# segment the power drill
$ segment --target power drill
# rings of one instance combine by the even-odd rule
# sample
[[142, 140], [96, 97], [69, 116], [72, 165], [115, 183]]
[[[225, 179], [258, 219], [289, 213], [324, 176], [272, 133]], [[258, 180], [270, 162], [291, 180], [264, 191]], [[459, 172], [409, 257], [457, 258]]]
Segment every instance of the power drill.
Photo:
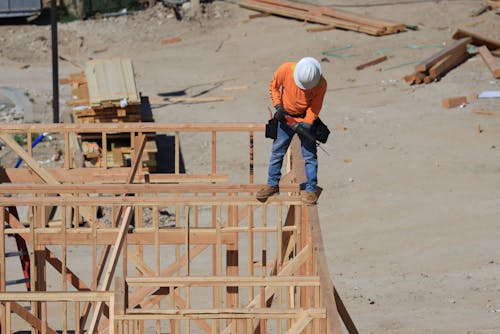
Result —
[[316, 143], [316, 139], [310, 132], [305, 129], [301, 123], [297, 122], [296, 122], [294, 118], [288, 115], [285, 115], [285, 121], [288, 126], [295, 132], [304, 138], [311, 143]]

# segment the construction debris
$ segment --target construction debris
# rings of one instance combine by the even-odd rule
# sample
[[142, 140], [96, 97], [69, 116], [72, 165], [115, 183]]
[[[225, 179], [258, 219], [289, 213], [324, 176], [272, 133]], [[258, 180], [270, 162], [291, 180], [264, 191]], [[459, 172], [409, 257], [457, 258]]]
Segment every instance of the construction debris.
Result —
[[468, 59], [470, 55], [467, 50], [467, 45], [471, 42], [472, 38], [466, 37], [452, 43], [440, 51], [421, 62], [416, 65], [414, 73], [405, 77], [405, 80], [410, 84], [414, 84], [429, 83], [445, 75], [449, 71]]
[[388, 59], [387, 55], [373, 60], [360, 65], [356, 66], [356, 70], [361, 70], [369, 66], [372, 66], [380, 63]]
[[500, 111], [492, 111], [479, 109], [475, 109], [471, 111], [479, 115], [487, 115], [492, 116], [490, 115], [500, 116]]
[[486, 64], [496, 79], [500, 78], [500, 67], [496, 61], [496, 60], [490, 52], [486, 46], [482, 46], [478, 48], [480, 54], [483, 60]]
[[356, 31], [378, 36], [402, 32], [406, 30], [406, 25], [401, 23], [377, 19], [345, 11], [336, 10], [332, 8], [301, 4], [282, 0], [242, 0], [239, 5], [242, 7], [276, 15], [322, 24], [329, 26], [334, 26], [337, 28]]
[[467, 104], [467, 97], [465, 96], [460, 96], [456, 97], [444, 98], [442, 101], [442, 107], [445, 108], [453, 108]]
[[465, 37], [469, 37], [473, 40], [469, 43], [476, 46], [480, 46], [484, 45], [490, 50], [496, 50], [500, 49], [500, 41], [494, 40], [462, 29], [458, 29], [453, 35], [452, 38], [456, 40], [462, 39]]
[[181, 38], [177, 36], [172, 36], [170, 37], [166, 37], [160, 40], [160, 44], [163, 45], [176, 43], [181, 41]]

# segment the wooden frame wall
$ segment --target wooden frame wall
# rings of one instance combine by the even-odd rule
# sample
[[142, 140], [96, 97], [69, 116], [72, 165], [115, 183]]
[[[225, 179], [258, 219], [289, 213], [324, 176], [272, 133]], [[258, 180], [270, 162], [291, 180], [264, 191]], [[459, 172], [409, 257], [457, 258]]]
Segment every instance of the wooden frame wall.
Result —
[[[272, 197], [265, 203], [258, 202], [254, 197], [259, 185], [247, 184], [131, 184], [142, 181], [136, 175], [137, 161], [127, 172], [121, 184], [63, 184], [59, 182], [16, 184], [0, 184], [0, 221], [9, 223], [0, 224], [0, 292], [6, 291], [5, 241], [9, 235], [17, 234], [26, 240], [30, 249], [32, 291], [24, 295], [0, 293], [2, 333], [11, 328], [9, 313], [14, 310], [35, 332], [51, 333], [52, 327], [66, 331], [98, 333], [160, 333], [168, 330], [173, 333], [342, 333], [339, 314], [350, 333], [357, 333], [331, 282], [324, 258], [320, 231], [310, 228], [319, 224], [316, 206], [304, 206], [298, 194], [298, 183], [303, 177], [299, 161], [292, 159], [293, 170], [282, 178], [290, 183], [281, 185], [282, 195]], [[58, 323], [47, 314], [47, 305], [56, 293], [67, 293], [71, 290], [87, 292], [82, 301], [71, 306], [68, 300], [61, 300], [62, 323]], [[109, 222], [97, 220], [83, 227], [75, 217], [82, 207], [96, 211], [98, 205], [108, 211]], [[12, 207], [23, 208], [33, 212], [33, 220], [27, 228], [13, 214]], [[83, 248], [92, 269], [82, 270], [72, 257], [72, 250]], [[44, 211], [56, 206], [60, 213], [60, 221], [49, 224]], [[31, 312], [13, 307], [16, 298], [31, 301]], [[160, 226], [165, 211], [176, 219], [171, 227]], [[47, 286], [48, 264], [54, 269], [59, 278]], [[35, 165], [33, 169], [41, 180], [50, 179], [45, 169]], [[192, 131], [203, 129], [214, 133], [213, 128], [189, 127]], [[117, 131], [114, 125], [102, 127], [106, 131]], [[70, 323], [67, 315], [72, 311], [76, 320]], [[253, 146], [253, 131], [258, 128], [251, 127], [250, 146]], [[63, 127], [58, 130], [73, 131], [81, 129]], [[250, 165], [252, 170], [253, 152], [250, 148]], [[228, 131], [243, 128], [233, 126], [224, 129]], [[130, 133], [147, 133], [129, 128]], [[135, 224], [132, 230], [127, 229], [133, 219]], [[113, 300], [106, 294], [114, 289]], [[6, 131], [17, 131], [22, 128], [11, 127]]]

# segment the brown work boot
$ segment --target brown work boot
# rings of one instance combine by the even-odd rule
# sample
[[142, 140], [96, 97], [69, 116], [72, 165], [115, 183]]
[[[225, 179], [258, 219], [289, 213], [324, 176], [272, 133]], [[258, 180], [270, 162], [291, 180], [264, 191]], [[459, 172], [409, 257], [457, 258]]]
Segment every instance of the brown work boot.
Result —
[[279, 187], [277, 186], [273, 186], [265, 185], [264, 187], [259, 190], [256, 194], [256, 199], [262, 202], [265, 202], [269, 197], [279, 193]]
[[301, 197], [303, 202], [308, 205], [315, 205], [317, 202], [317, 197], [315, 192], [309, 192], [307, 191], [303, 193]]

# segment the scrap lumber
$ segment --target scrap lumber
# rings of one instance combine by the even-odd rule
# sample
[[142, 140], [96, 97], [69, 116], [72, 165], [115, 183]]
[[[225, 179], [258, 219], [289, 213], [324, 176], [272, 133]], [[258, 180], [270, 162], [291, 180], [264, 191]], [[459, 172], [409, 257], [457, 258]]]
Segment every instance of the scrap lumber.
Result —
[[488, 0], [487, 2], [489, 7], [493, 10], [499, 9], [500, 7], [500, 1], [498, 0]]
[[387, 56], [383, 56], [360, 65], [356, 66], [356, 70], [361, 70], [369, 66], [372, 66], [380, 63], [388, 59]]
[[467, 44], [471, 43], [471, 37], [466, 37], [458, 40], [452, 43], [438, 52], [433, 55], [415, 66], [415, 70], [422, 72], [428, 71], [430, 68], [442, 59], [450, 55], [466, 49]]
[[469, 37], [473, 40], [469, 43], [476, 46], [480, 46], [484, 45], [490, 50], [495, 50], [500, 49], [500, 41], [499, 41], [489, 38], [461, 29], [457, 29], [457, 31], [453, 34], [452, 38], [456, 40], [457, 40], [461, 39], [465, 37]]
[[177, 36], [169, 36], [171, 37], [166, 37], [160, 40], [160, 44], [163, 45], [176, 43], [181, 41], [181, 38]]
[[479, 109], [475, 109], [471, 111], [475, 113], [475, 114], [482, 115], [496, 116], [500, 116], [500, 111], [492, 111]]
[[471, 37], [466, 37], [453, 42], [449, 45], [415, 66], [415, 72], [412, 74], [404, 77], [405, 81], [411, 85], [413, 84], [430, 83], [443, 76], [452, 69], [466, 61], [470, 56], [467, 50], [467, 44], [471, 42]]
[[466, 103], [467, 103], [467, 97], [465, 96], [460, 96], [456, 97], [445, 98], [442, 100], [442, 104], [443, 108], [454, 108]]
[[500, 78], [500, 67], [486, 46], [482, 46], [478, 48], [480, 54], [483, 60], [486, 64], [496, 79]]
[[401, 32], [406, 30], [406, 25], [404, 24], [391, 21], [376, 19], [366, 16], [355, 14], [350, 12], [337, 10], [332, 8], [301, 4], [284, 0], [244, 0], [239, 3], [241, 7], [250, 9], [305, 21], [317, 23], [329, 26], [334, 26], [341, 29], [351, 30], [377, 36], [391, 34]]

